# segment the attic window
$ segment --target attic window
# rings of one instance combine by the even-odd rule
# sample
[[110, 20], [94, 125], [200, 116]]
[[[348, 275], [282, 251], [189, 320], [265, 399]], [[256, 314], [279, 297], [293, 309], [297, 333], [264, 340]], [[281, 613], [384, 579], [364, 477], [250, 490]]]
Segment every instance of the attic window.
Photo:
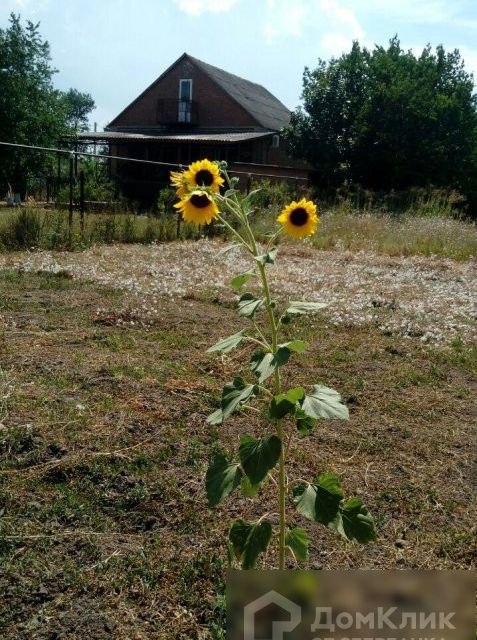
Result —
[[277, 134], [272, 136], [272, 148], [279, 148], [280, 140], [280, 136]]
[[179, 98], [178, 117], [178, 121], [182, 123], [191, 123], [191, 113], [192, 91], [192, 79], [180, 79], [179, 84]]

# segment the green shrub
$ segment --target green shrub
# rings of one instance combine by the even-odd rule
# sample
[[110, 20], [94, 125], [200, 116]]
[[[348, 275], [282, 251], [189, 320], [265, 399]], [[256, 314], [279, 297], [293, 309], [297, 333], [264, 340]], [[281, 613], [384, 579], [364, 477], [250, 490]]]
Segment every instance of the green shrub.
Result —
[[6, 224], [2, 229], [0, 235], [0, 243], [8, 249], [12, 249], [33, 248], [39, 246], [41, 233], [41, 221], [39, 215], [31, 209], [26, 208], [18, 210], [13, 217], [9, 218]]

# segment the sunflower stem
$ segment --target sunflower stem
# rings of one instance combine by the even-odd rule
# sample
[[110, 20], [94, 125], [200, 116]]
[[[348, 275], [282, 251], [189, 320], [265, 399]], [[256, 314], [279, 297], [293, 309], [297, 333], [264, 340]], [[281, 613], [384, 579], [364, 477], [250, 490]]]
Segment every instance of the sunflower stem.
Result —
[[[285, 569], [285, 559], [286, 547], [285, 543], [286, 527], [286, 452], [284, 440], [283, 420], [276, 420], [277, 435], [281, 442], [281, 449], [279, 461], [278, 485], [279, 491], [279, 570]], [[279, 325], [275, 316], [265, 265], [260, 262], [257, 262], [258, 269], [265, 298], [265, 304], [268, 314], [272, 339], [272, 353], [276, 354], [278, 346], [278, 335]], [[259, 253], [256, 239], [250, 226], [248, 218], [245, 211], [241, 205], [242, 217], [242, 222], [252, 248], [253, 257], [257, 257]], [[280, 373], [277, 367], [274, 373], [274, 394], [277, 395], [281, 393], [281, 386]]]

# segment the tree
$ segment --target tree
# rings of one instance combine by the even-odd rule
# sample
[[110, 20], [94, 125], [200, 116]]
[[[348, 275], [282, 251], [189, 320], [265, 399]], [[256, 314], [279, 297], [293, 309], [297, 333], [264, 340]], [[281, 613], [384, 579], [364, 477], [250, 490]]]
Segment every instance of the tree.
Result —
[[96, 106], [92, 96], [88, 93], [83, 93], [75, 89], [71, 88], [64, 95], [67, 117], [67, 125], [75, 131], [88, 131], [88, 117], [91, 112]]
[[372, 188], [385, 189], [433, 185], [468, 190], [473, 183], [477, 186], [476, 156], [477, 130], [476, 100], [472, 75], [466, 72], [458, 50], [447, 54], [441, 45], [434, 52], [428, 45], [418, 57], [411, 51], [403, 51], [396, 36], [390, 42], [388, 48], [376, 47], [372, 52], [355, 42], [350, 52], [328, 62], [320, 60], [315, 70], [305, 69], [303, 80], [303, 107], [292, 114], [290, 125], [283, 132], [293, 156], [307, 160], [316, 169], [318, 180], [323, 184], [336, 186], [347, 180]]
[[[50, 50], [49, 44], [43, 40], [39, 32], [39, 25], [28, 22], [23, 26], [18, 15], [11, 14], [8, 27], [0, 30], [0, 141], [40, 146], [57, 146], [64, 136], [73, 132], [75, 121], [80, 125], [93, 101], [88, 94], [80, 94], [71, 90], [65, 95], [53, 87], [53, 78], [56, 71], [51, 65]], [[13, 190], [25, 194], [29, 177], [39, 177], [50, 172], [51, 159], [45, 153], [0, 147], [0, 193], [5, 191], [9, 183]], [[77, 99], [73, 110], [71, 96]]]

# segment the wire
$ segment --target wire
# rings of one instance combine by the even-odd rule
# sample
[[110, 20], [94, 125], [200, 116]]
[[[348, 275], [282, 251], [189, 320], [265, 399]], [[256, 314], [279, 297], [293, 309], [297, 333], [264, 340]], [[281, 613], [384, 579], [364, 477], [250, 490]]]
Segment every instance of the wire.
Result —
[[81, 156], [94, 157], [106, 159], [114, 159], [140, 163], [157, 165], [178, 168], [184, 168], [184, 165], [155, 161], [126, 157], [98, 154], [80, 151], [54, 148], [5, 142], [0, 141], [0, 145], [3, 146], [22, 148], [33, 150], [53, 152], [66, 154], [70, 156]]
[[[171, 168], [186, 169], [185, 165], [173, 163], [168, 163], [134, 158], [92, 153], [74, 150], [62, 149], [14, 143], [4, 142], [0, 141], [0, 146], [4, 146], [18, 148], [23, 148], [31, 150], [44, 151], [66, 154], [73, 157], [78, 156], [93, 157], [105, 159], [110, 159], [147, 164]], [[307, 178], [295, 176], [270, 174], [257, 173], [242, 171], [231, 169], [230, 173], [234, 175], [256, 176], [256, 177], [280, 179], [300, 181], [307, 182]]]

